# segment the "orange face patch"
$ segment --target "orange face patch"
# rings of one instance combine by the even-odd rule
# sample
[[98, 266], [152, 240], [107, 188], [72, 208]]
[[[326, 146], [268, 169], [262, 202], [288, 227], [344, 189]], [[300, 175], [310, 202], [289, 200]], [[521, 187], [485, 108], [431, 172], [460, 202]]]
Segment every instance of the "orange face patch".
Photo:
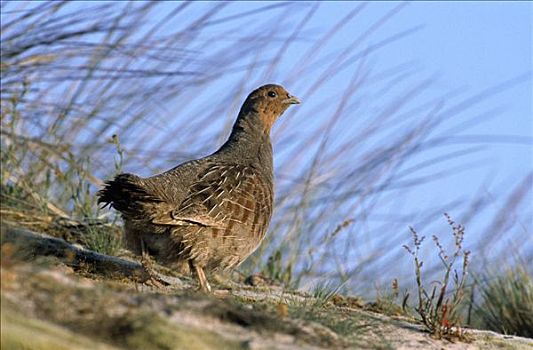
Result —
[[289, 107], [293, 104], [297, 104], [301, 102], [295, 97], [290, 95], [281, 85], [269, 84], [261, 87], [255, 90], [249, 95], [244, 104], [242, 113], [250, 110], [254, 110], [258, 112], [266, 132], [269, 132], [275, 122], [285, 111]]

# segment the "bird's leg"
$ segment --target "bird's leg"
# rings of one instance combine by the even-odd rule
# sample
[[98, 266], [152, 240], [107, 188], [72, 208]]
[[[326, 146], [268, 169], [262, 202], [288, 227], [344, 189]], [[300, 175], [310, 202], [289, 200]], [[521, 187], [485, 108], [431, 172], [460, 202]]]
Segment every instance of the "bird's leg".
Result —
[[189, 265], [191, 269], [191, 271], [194, 271], [200, 285], [200, 289], [204, 292], [206, 293], [210, 293], [211, 291], [211, 287], [205, 275], [203, 268], [194, 263], [192, 260], [189, 260]]
[[142, 253], [141, 258], [141, 263], [148, 276], [148, 281], [152, 282], [152, 284], [159, 288], [163, 288], [170, 284], [160, 277], [158, 273], [153, 269], [152, 262], [151, 258], [145, 246], [144, 240], [141, 239], [141, 249]]

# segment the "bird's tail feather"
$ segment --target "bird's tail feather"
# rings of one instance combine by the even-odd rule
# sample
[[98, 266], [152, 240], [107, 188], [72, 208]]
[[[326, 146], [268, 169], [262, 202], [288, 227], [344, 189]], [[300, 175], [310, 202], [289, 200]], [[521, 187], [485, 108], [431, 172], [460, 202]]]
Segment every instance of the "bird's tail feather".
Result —
[[143, 204], [162, 202], [162, 200], [156, 196], [148, 192], [143, 183], [141, 178], [135, 175], [129, 174], [119, 174], [112, 180], [107, 181], [102, 189], [97, 194], [99, 204], [103, 204], [103, 207], [110, 206], [124, 214], [133, 214], [142, 209]]

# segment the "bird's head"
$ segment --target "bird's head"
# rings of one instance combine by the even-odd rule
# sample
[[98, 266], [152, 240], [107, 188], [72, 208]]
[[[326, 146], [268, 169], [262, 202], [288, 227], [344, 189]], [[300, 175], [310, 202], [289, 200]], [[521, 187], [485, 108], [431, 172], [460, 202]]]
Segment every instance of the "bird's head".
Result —
[[250, 112], [254, 112], [258, 114], [265, 129], [268, 133], [274, 123], [285, 111], [289, 107], [293, 104], [299, 104], [300, 100], [286, 91], [282, 86], [274, 84], [268, 84], [262, 86], [255, 90], [248, 96], [241, 109], [240, 115], [244, 117]]

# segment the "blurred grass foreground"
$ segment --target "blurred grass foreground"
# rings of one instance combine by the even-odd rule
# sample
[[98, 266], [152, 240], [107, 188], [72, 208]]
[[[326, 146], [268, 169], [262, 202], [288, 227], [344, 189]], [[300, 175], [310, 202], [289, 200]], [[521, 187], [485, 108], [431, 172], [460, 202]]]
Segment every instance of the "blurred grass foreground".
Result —
[[[514, 188], [488, 195], [481, 185], [478, 197], [470, 198], [459, 193], [446, 202], [408, 212], [403, 209], [406, 200], [439, 184], [440, 179], [467, 173], [487, 151], [482, 144], [466, 141], [458, 145], [450, 142], [451, 137], [481, 121], [486, 114], [469, 113], [470, 108], [480, 106], [493, 95], [521, 81], [515, 79], [467, 96], [450, 91], [439, 96], [431, 92], [433, 78], [419, 75], [413, 62], [400, 62], [383, 68], [373, 63], [380, 52], [422, 29], [417, 25], [396, 31], [387, 26], [406, 4], [353, 4], [334, 20], [317, 27], [314, 19], [325, 5], [316, 3], [106, 2], [2, 2], [1, 49], [1, 220], [81, 243], [105, 254], [115, 254], [120, 248], [120, 230], [114, 213], [97, 208], [94, 194], [104, 180], [123, 170], [147, 176], [215, 150], [225, 139], [242, 100], [250, 90], [266, 82], [282, 83], [303, 100], [302, 109], [288, 111], [274, 130], [276, 197], [274, 218], [265, 242], [241, 269], [247, 273], [260, 271], [293, 287], [309, 289], [324, 282], [339, 285], [342, 292], [371, 295], [397, 277], [403, 289], [413, 287], [411, 263], [401, 246], [410, 240], [409, 224], [421, 231], [446, 231], [442, 214], [449, 211], [456, 221], [466, 225], [465, 243], [471, 251], [471, 270], [483, 273], [487, 265], [520, 256], [520, 269], [502, 278], [531, 278], [532, 245], [530, 204], [533, 176], [516, 179]], [[469, 232], [468, 226], [479, 214], [495, 208], [497, 215], [478, 232]], [[484, 294], [491, 298], [506, 287], [484, 275], [489, 284]], [[423, 265], [430, 277], [441, 269], [437, 254]], [[496, 306], [486, 307], [487, 314], [497, 314]], [[443, 245], [453, 242], [441, 236]]]

